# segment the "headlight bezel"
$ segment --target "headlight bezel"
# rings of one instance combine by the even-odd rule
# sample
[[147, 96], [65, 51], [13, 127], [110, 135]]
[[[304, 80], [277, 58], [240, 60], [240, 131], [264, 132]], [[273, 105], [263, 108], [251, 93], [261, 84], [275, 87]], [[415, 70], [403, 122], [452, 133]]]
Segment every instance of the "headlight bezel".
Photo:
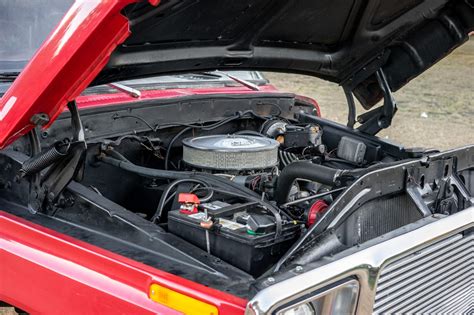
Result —
[[351, 248], [321, 263], [315, 263], [306, 267], [304, 271], [293, 269], [273, 283], [258, 291], [256, 295], [247, 303], [246, 314], [255, 315], [272, 314], [283, 306], [311, 293], [319, 292], [343, 279], [355, 278], [359, 281], [360, 287], [356, 314], [368, 314], [373, 312], [379, 275], [384, 266], [400, 258], [432, 244], [440, 240], [451, 236], [468, 229], [474, 227], [474, 206], [446, 217], [439, 218], [429, 217], [422, 219], [417, 223], [393, 232], [390, 237], [384, 236], [361, 245], [355, 249]]
[[[360, 296], [361, 291], [361, 287], [360, 283], [356, 277], [351, 277], [342, 279], [333, 283], [329, 284], [314, 291], [306, 294], [294, 300], [288, 302], [280, 306], [273, 311], [272, 314], [279, 315], [286, 311], [293, 309], [304, 304], [310, 304], [312, 309], [314, 310], [314, 306], [312, 303], [322, 299], [322, 303], [327, 303], [326, 299], [331, 298], [331, 302], [336, 298], [336, 294], [340, 294], [341, 290], [345, 288], [351, 287], [356, 289], [355, 295], [353, 298], [353, 303], [351, 307], [350, 314], [355, 314]], [[327, 313], [328, 309], [323, 307], [323, 314], [330, 314], [332, 313]]]

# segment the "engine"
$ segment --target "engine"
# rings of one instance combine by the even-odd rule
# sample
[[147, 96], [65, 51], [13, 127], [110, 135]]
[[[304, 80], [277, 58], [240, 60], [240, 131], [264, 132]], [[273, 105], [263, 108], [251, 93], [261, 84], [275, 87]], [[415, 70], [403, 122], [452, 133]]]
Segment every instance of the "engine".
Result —
[[[228, 262], [254, 276], [260, 275], [280, 259], [304, 232], [319, 221], [333, 201], [343, 190], [347, 180], [353, 178], [353, 170], [364, 166], [371, 153], [363, 142], [348, 136], [341, 137], [335, 144], [330, 135], [325, 139], [323, 129], [319, 124], [285, 119], [273, 116], [262, 119], [250, 119], [253, 129], [244, 129], [240, 126], [226, 126], [225, 133], [217, 131], [214, 126], [224, 126], [221, 122], [195, 129], [200, 133], [191, 137], [182, 135], [190, 126], [171, 136], [164, 156], [152, 139], [145, 137], [128, 136], [130, 140], [139, 141], [143, 147], [153, 150], [153, 158], [164, 158], [164, 168], [158, 165], [150, 171], [155, 179], [147, 185], [150, 192], [157, 190], [160, 197], [155, 211], [143, 215], [172, 233], [201, 248], [210, 254]], [[124, 162], [131, 162], [114, 149], [123, 146], [122, 139], [105, 142], [105, 155], [114, 156]], [[242, 120], [238, 122], [248, 124], [249, 120]], [[173, 147], [177, 140], [182, 143]], [[156, 139], [160, 144], [167, 142]], [[144, 159], [143, 154], [139, 154], [140, 159]], [[153, 199], [152, 195], [144, 200]]]
[[[315, 165], [312, 160], [323, 160], [327, 148], [322, 143], [322, 130], [318, 125], [312, 124], [295, 125], [276, 119], [268, 121], [261, 126], [261, 132], [239, 132], [235, 134], [199, 136], [183, 139], [183, 148], [182, 161], [184, 170], [209, 173], [250, 190], [254, 193], [253, 198], [218, 189], [209, 190], [207, 194], [198, 196], [199, 189], [193, 188], [178, 195], [177, 204], [168, 212], [167, 225], [170, 232], [176, 234], [216, 256], [227, 261], [253, 275], [260, 275], [286, 252], [304, 230], [316, 222], [324, 212], [331, 200], [329, 192], [333, 183], [324, 180], [320, 183], [319, 169], [315, 178], [310, 169]], [[270, 199], [274, 209], [260, 201]], [[307, 198], [318, 193], [328, 198]]]
[[[222, 116], [210, 118], [203, 115], [196, 123], [195, 117], [173, 123], [163, 124], [153, 130], [98, 140], [98, 149], [88, 148], [92, 167], [102, 167], [101, 176], [88, 176], [84, 183], [129, 210], [154, 223], [165, 231], [193, 244], [212, 257], [217, 257], [257, 278], [277, 263], [301, 237], [308, 235], [308, 231], [330, 222], [327, 215], [342, 194], [358, 179], [375, 168], [419, 154], [360, 134], [351, 129], [325, 120], [290, 106], [284, 111], [274, 104], [256, 103], [255, 108], [229, 115], [231, 108], [228, 103], [221, 103]], [[324, 250], [333, 250], [343, 242], [350, 246], [376, 237], [419, 218], [416, 208], [404, 195], [394, 195], [378, 202], [383, 206], [384, 202], [404, 206], [390, 208], [398, 220], [387, 221], [384, 213], [375, 211], [379, 204], [370, 204], [346, 218], [347, 224], [340, 224], [337, 240], [327, 240], [328, 246], [320, 246]], [[266, 114], [262, 115], [259, 107], [266, 105]], [[280, 114], [269, 114], [276, 107]], [[353, 229], [354, 222], [360, 225], [360, 229]]]

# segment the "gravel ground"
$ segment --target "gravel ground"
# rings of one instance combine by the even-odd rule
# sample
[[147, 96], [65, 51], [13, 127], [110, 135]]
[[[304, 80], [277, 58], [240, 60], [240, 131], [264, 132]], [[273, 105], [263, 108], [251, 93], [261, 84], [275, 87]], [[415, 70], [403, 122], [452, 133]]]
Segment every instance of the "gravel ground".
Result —
[[[452, 148], [474, 143], [474, 102], [473, 98], [474, 86], [474, 37], [436, 65], [395, 93], [398, 106], [398, 111], [395, 116], [391, 127], [381, 132], [380, 136], [408, 146], [418, 146], [443, 149]], [[318, 101], [323, 117], [342, 123], [347, 123], [347, 107], [345, 98], [341, 88], [335, 84], [308, 76], [273, 73], [264, 73], [270, 82], [281, 90], [295, 93], [311, 97]], [[362, 113], [362, 106], [357, 106], [358, 113]]]

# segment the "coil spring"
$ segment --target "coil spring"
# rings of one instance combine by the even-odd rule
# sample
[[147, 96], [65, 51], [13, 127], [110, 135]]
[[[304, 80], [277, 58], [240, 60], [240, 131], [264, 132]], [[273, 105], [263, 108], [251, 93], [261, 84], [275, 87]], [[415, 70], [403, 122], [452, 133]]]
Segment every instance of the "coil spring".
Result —
[[35, 156], [29, 159], [24, 162], [20, 171], [24, 176], [31, 175], [39, 172], [51, 165], [66, 155], [69, 149], [70, 143], [68, 142], [58, 142], [46, 151]]

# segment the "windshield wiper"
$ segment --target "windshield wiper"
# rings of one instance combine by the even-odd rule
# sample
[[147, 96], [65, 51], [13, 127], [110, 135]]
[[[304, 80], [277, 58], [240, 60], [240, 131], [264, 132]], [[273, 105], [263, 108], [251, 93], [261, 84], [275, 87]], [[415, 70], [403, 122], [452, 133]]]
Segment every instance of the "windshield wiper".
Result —
[[129, 86], [124, 85], [120, 83], [109, 83], [108, 86], [120, 91], [126, 93], [131, 96], [135, 98], [137, 98], [141, 97], [141, 92], [138, 90]]
[[239, 78], [228, 73], [216, 70], [217, 71], [211, 72], [202, 72], [201, 74], [212, 76], [217, 78], [221, 78], [223, 76], [228, 78], [238, 83], [251, 89], [255, 91], [260, 91], [260, 87], [255, 84], [243, 79]]

